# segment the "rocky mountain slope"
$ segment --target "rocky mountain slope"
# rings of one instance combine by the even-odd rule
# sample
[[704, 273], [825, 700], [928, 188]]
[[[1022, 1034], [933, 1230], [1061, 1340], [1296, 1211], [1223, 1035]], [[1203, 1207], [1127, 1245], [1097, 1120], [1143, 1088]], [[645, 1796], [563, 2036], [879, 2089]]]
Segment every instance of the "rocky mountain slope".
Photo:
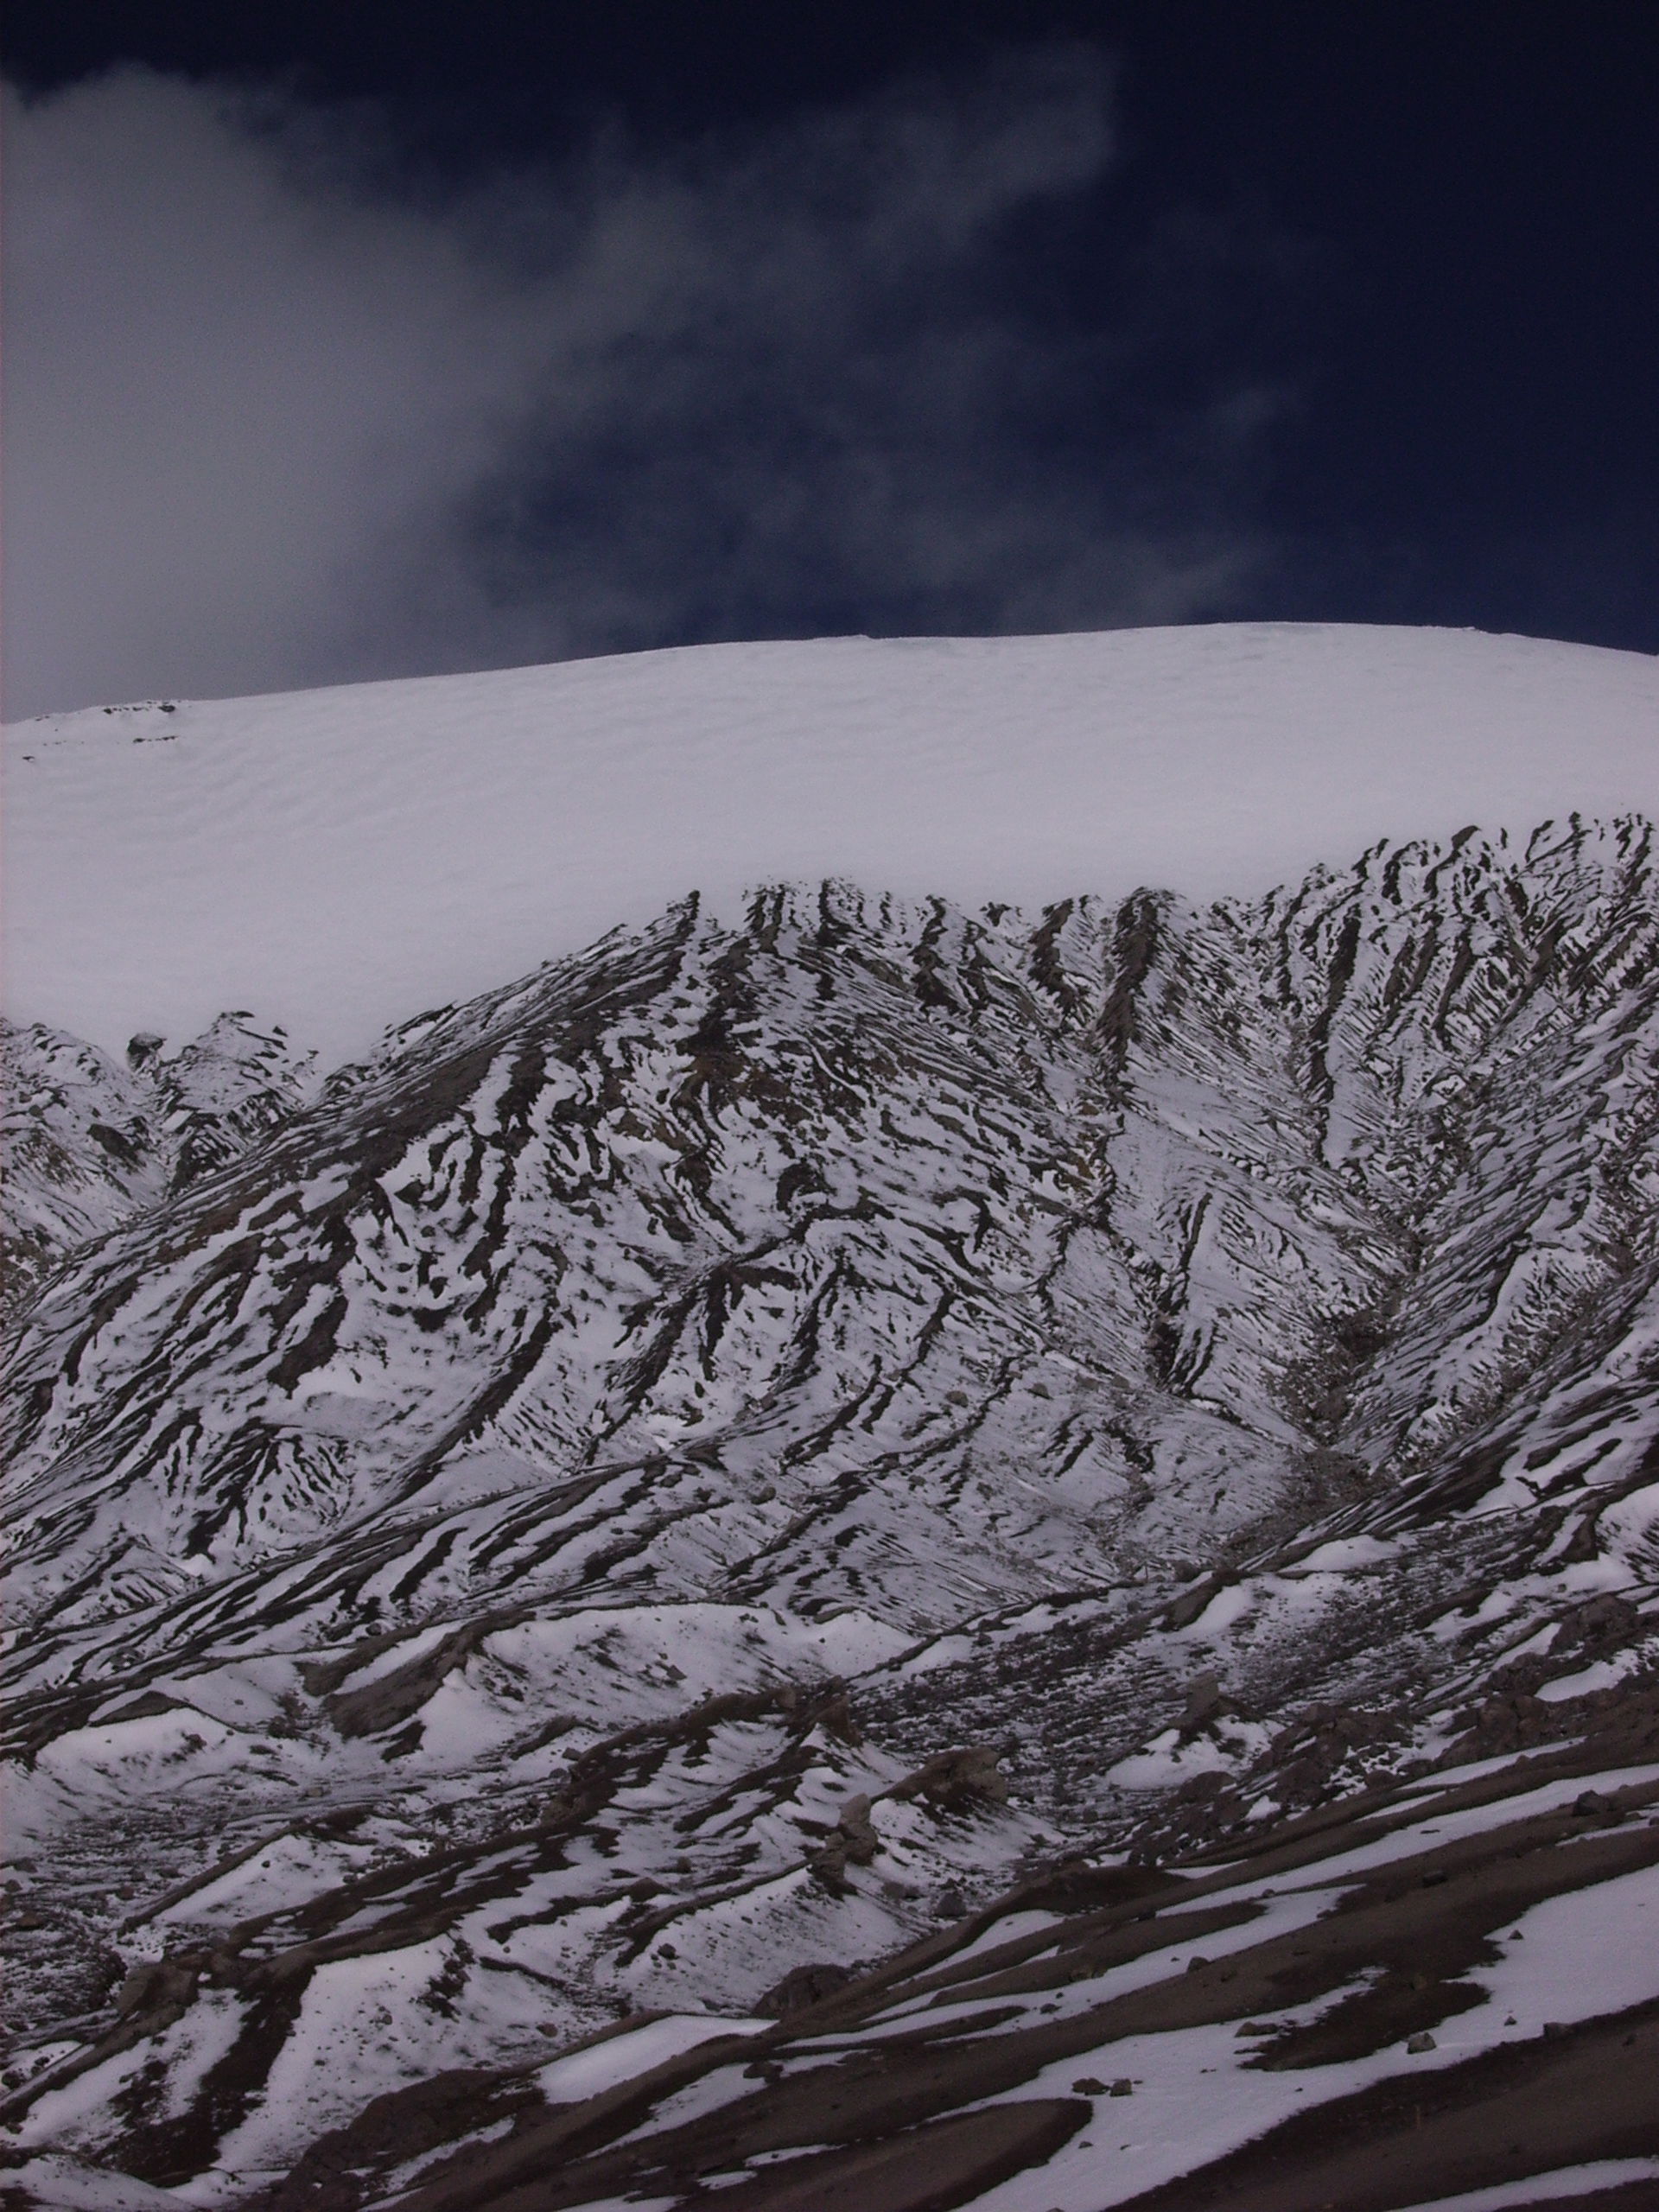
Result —
[[[1375, 850], [1287, 891], [1198, 908], [1162, 892], [1021, 912], [779, 887], [724, 925], [688, 904], [503, 989], [409, 1022], [316, 1091], [244, 1016], [127, 1071], [45, 1031], [10, 1038], [22, 1279], [6, 1369], [15, 2056], [11, 2202], [296, 2206], [672, 2203], [716, 2181], [732, 2206], [1374, 2204], [1581, 2168], [1611, 2205], [1659, 2158], [1659, 2106], [1570, 2090], [1650, 2029], [1659, 1980], [1627, 1931], [1657, 1909], [1659, 916], [1650, 828], [1631, 817]], [[1494, 2149], [1503, 2098], [1560, 2118]], [[1564, 1993], [1561, 1944], [1599, 1962]], [[1313, 2148], [1294, 2099], [1333, 2116]]]
[[41, 1281], [68, 1252], [232, 1159], [297, 1110], [305, 1099], [311, 1062], [294, 1060], [281, 1030], [264, 1031], [240, 1012], [223, 1014], [198, 1039], [169, 1053], [162, 1038], [144, 1033], [132, 1038], [122, 1067], [88, 1043], [40, 1024], [22, 1026], [0, 1018], [0, 1138], [6, 1166], [0, 1208], [0, 1309], [9, 1314], [30, 1302]]

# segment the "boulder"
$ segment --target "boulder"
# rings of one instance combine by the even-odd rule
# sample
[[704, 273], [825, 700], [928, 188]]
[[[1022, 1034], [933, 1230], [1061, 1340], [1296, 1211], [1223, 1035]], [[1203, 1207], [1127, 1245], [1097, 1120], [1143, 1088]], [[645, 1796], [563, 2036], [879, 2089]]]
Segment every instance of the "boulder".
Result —
[[1178, 1728], [1184, 1741], [1213, 1727], [1217, 1721], [1230, 1716], [1243, 1716], [1245, 1708], [1224, 1690], [1217, 1674], [1206, 1671], [1195, 1677], [1188, 1686], [1186, 1703]]
[[162, 1959], [142, 1961], [125, 1975], [114, 1999], [118, 2018], [125, 2019], [171, 2005], [186, 2005], [194, 1996], [197, 1985], [197, 1969], [180, 1961]]
[[963, 1812], [979, 1809], [989, 1802], [1006, 1802], [1009, 1794], [1007, 1781], [1000, 1770], [1001, 1752], [994, 1746], [978, 1744], [940, 1753], [893, 1786], [888, 1794], [896, 1800], [907, 1801], [921, 1797], [936, 1809]]
[[1595, 1650], [1633, 1641], [1641, 1627], [1638, 1609], [1630, 1599], [1614, 1592], [1602, 1592], [1583, 1603], [1562, 1618], [1555, 1649]]
[[1575, 1800], [1571, 1810], [1579, 1818], [1595, 1819], [1606, 1825], [1618, 1825], [1624, 1817], [1624, 1810], [1616, 1802], [1593, 1789], [1584, 1790]]
[[834, 1994], [853, 1979], [852, 1970], [844, 1965], [824, 1961], [804, 1964], [791, 1970], [758, 2000], [757, 2011], [766, 2017], [781, 2018], [817, 2004]]
[[1488, 1700], [1480, 1708], [1471, 1739], [1491, 1754], [1524, 1748], [1544, 1738], [1554, 1726], [1555, 1717], [1546, 1704], [1530, 1694], [1522, 1694], [1508, 1697], [1499, 1696]]
[[861, 1794], [849, 1798], [840, 1811], [836, 1833], [844, 1843], [844, 1859], [855, 1865], [868, 1865], [873, 1861], [880, 1849], [880, 1839], [870, 1818], [871, 1801], [868, 1795]]

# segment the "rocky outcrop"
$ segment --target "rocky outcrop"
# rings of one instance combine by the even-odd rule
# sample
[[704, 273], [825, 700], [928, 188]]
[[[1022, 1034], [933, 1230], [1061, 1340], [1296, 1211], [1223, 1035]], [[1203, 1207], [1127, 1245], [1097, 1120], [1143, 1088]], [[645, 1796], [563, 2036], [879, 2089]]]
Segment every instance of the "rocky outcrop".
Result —
[[952, 1812], [971, 1811], [988, 1804], [1006, 1803], [1010, 1793], [1007, 1779], [1001, 1771], [1001, 1754], [995, 1747], [980, 1744], [940, 1753], [892, 1787], [887, 1794], [899, 1802], [919, 1797], [937, 1809]]
[[224, 1166], [296, 1113], [309, 1088], [310, 1062], [293, 1059], [281, 1029], [263, 1030], [245, 1013], [222, 1014], [202, 1035], [168, 1057], [163, 1039], [144, 1032], [130, 1040], [124, 1068], [92, 1046], [40, 1024], [21, 1026], [0, 1018], [0, 1137], [4, 1151], [3, 1184], [0, 1185], [0, 1321], [20, 1314], [67, 1255]]
[[770, 2017], [781, 2018], [818, 2004], [839, 1992], [854, 1978], [852, 1969], [844, 1965], [825, 1961], [807, 1963], [794, 1968], [758, 1999], [758, 2011]]

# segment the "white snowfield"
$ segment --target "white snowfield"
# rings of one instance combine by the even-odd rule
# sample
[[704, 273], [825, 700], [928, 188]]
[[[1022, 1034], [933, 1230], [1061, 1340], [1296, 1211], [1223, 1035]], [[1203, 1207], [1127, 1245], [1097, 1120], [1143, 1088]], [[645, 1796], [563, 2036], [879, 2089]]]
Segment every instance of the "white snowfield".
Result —
[[1387, 838], [1448, 834], [1466, 822], [1522, 830], [1568, 812], [1659, 814], [1659, 658], [1477, 632], [1250, 623], [1031, 638], [833, 640], [728, 645], [220, 702], [171, 701], [39, 717], [5, 734], [5, 1007], [118, 1050], [141, 1027], [181, 1041], [228, 1007], [251, 1008], [335, 1064], [423, 1007], [463, 999], [697, 890], [724, 916], [754, 882], [842, 876], [875, 890], [1037, 906], [1064, 897], [1173, 884], [1199, 898], [1259, 889]]

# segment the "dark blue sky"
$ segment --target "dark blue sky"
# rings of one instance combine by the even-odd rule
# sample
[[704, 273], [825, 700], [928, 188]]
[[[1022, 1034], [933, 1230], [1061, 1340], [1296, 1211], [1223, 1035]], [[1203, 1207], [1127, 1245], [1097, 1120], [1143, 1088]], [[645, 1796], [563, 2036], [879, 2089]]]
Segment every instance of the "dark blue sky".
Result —
[[[1402, 0], [1045, 0], [805, 8], [724, 1], [450, 6], [11, 1], [5, 70], [33, 104], [137, 62], [156, 101], [174, 81], [263, 96], [267, 135], [365, 207], [393, 209], [526, 286], [562, 284], [559, 351], [496, 408], [497, 441], [468, 477], [442, 486], [449, 561], [486, 617], [432, 616], [428, 665], [757, 634], [1065, 627], [1128, 620], [1273, 617], [1472, 625], [1659, 651], [1659, 6]], [[344, 633], [297, 674], [385, 672]], [[639, 245], [614, 248], [620, 214], [662, 237], [664, 268], [639, 289]], [[423, 632], [407, 607], [380, 659], [413, 666]], [[579, 314], [569, 289], [577, 260], [588, 270]]]

